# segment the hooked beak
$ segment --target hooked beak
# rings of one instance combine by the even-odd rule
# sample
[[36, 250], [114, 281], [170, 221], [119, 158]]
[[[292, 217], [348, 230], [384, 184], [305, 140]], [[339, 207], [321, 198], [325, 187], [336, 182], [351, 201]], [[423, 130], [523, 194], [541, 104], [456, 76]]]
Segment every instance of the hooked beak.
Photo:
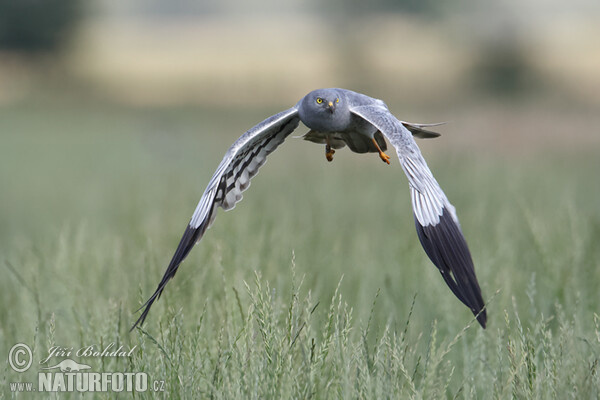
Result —
[[332, 101], [329, 101], [327, 107], [329, 112], [332, 113], [333, 113], [335, 109], [335, 105], [334, 104]]

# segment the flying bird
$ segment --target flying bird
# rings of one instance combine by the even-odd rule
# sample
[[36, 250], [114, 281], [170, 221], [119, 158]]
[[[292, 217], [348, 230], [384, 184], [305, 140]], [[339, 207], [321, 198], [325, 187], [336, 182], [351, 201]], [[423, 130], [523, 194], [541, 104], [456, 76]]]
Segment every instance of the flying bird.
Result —
[[455, 210], [433, 176], [413, 138], [432, 138], [440, 135], [425, 128], [440, 124], [416, 124], [398, 120], [389, 110], [384, 101], [345, 89], [331, 88], [315, 90], [309, 93], [294, 106], [266, 119], [246, 132], [229, 148], [208, 184], [197, 206], [173, 256], [155, 292], [138, 310], [144, 309], [132, 329], [144, 322], [153, 304], [161, 295], [167, 283], [174, 276], [182, 262], [212, 224], [218, 207], [228, 210], [233, 208], [242, 198], [242, 192], [249, 187], [251, 179], [265, 162], [268, 155], [272, 152], [302, 123], [310, 129], [303, 139], [325, 145], [326, 160], [332, 161], [336, 149], [348, 146], [351, 151], [358, 153], [377, 153], [383, 162], [390, 164], [390, 158], [385, 152], [387, 148], [386, 138], [395, 149], [401, 165], [408, 179], [417, 234], [426, 254], [439, 270], [444, 280], [456, 297], [470, 309], [482, 327], [486, 326], [486, 309], [477, 280], [471, 255], [460, 226]]

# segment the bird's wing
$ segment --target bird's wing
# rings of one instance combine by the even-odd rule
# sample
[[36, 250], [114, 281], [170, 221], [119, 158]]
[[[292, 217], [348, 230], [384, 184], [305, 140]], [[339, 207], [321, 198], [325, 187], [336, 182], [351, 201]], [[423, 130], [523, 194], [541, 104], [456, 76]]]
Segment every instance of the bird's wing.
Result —
[[159, 298], [167, 283], [175, 274], [179, 266], [195, 244], [201, 239], [205, 232], [212, 224], [216, 215], [216, 208], [221, 207], [225, 210], [232, 209], [242, 198], [242, 192], [249, 187], [251, 178], [257, 174], [258, 170], [266, 161], [266, 157], [277, 148], [298, 125], [299, 121], [297, 107], [293, 107], [287, 110], [272, 116], [245, 132], [228, 150], [206, 188], [170, 262], [155, 292], [140, 308], [144, 310], [131, 329], [144, 322], [153, 303]]
[[379, 129], [396, 149], [401, 165], [409, 181], [412, 203], [417, 234], [424, 249], [431, 260], [438, 268], [445, 281], [457, 298], [461, 300], [473, 312], [484, 329], [486, 324], [486, 310], [474, 269], [472, 258], [458, 221], [455, 210], [433, 176], [413, 138], [410, 131], [385, 108], [379, 104], [351, 107], [351, 112], [369, 122]]

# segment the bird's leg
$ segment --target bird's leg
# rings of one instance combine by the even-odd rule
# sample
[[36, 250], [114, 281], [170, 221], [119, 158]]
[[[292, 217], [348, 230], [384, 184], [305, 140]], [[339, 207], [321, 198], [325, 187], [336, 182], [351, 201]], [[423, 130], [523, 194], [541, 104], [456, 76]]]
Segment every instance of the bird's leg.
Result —
[[372, 138], [372, 140], [375, 146], [379, 153], [381, 160], [389, 165], [390, 163], [390, 156], [389, 156], [382, 151], [377, 142], [375, 138]]
[[333, 161], [333, 156], [335, 152], [335, 150], [327, 143], [325, 148], [326, 154], [325, 152], [326, 158], [329, 162]]

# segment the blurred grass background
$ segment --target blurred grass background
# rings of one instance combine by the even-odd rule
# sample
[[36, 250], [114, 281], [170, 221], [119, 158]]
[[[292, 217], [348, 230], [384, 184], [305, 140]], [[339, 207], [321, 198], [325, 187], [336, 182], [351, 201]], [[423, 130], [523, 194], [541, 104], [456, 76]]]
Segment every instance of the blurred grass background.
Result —
[[[195, 331], [207, 349], [236, 347], [224, 331], [239, 329], [233, 311], [239, 303], [244, 315], [265, 304], [252, 299], [256, 270], [271, 289], [274, 327], [293, 296], [292, 275], [305, 279], [297, 296], [316, 308], [311, 326], [300, 339], [307, 350], [327, 325], [329, 303], [341, 278], [340, 293], [353, 314], [351, 345], [358, 348], [366, 331], [365, 349], [373, 349], [385, 330], [401, 331], [417, 294], [407, 339], [414, 354], [416, 393], [426, 397], [432, 381], [417, 376], [447, 377], [445, 395], [471, 397], [544, 396], [543, 385], [550, 381], [543, 354], [545, 341], [571, 353], [568, 361], [554, 354], [555, 376], [576, 370], [570, 382], [552, 385], [561, 395], [575, 391], [597, 397], [600, 340], [598, 336], [600, 208], [600, 157], [600, 51], [598, 47], [600, 6], [593, 2], [448, 2], [374, 2], [369, 8], [356, 2], [262, 2], [251, 10], [234, 2], [127, 1], [57, 2], [0, 2], [0, 250], [4, 278], [0, 283], [0, 353], [5, 355], [15, 342], [36, 343], [39, 359], [52, 344], [74, 346], [111, 341], [150, 346], [129, 365], [167, 375], [175, 366], [160, 369], [162, 353], [141, 335], [125, 333], [136, 317], [130, 313], [153, 291], [201, 194], [227, 147], [243, 132], [266, 117], [289, 107], [313, 88], [340, 86], [383, 99], [400, 119], [418, 122], [447, 121], [438, 140], [418, 142], [432, 169], [457, 210], [474, 258], [477, 272], [486, 300], [500, 290], [490, 305], [488, 331], [469, 331], [447, 357], [450, 367], [429, 375], [419, 360], [431, 347], [433, 331], [445, 345], [470, 321], [470, 314], [452, 295], [419, 246], [414, 230], [406, 181], [397, 163], [385, 168], [376, 158], [340, 151], [331, 165], [325, 161], [322, 148], [291, 137], [270, 159], [234, 211], [219, 214], [215, 225], [192, 253], [151, 314], [145, 328], [170, 351], [181, 352], [174, 331], [191, 341]], [[202, 371], [220, 370], [219, 355], [209, 352], [202, 367], [186, 359], [169, 385], [171, 395], [211, 394], [227, 398], [224, 381], [207, 384]], [[510, 343], [534, 343], [538, 373], [527, 387], [515, 382], [525, 362], [514, 361]], [[312, 396], [327, 397], [328, 382], [312, 383]], [[335, 357], [322, 376], [338, 376], [331, 370], [344, 359]], [[21, 379], [6, 365], [2, 382]], [[53, 19], [49, 5], [64, 17]], [[102, 365], [108, 372], [121, 364]]]

